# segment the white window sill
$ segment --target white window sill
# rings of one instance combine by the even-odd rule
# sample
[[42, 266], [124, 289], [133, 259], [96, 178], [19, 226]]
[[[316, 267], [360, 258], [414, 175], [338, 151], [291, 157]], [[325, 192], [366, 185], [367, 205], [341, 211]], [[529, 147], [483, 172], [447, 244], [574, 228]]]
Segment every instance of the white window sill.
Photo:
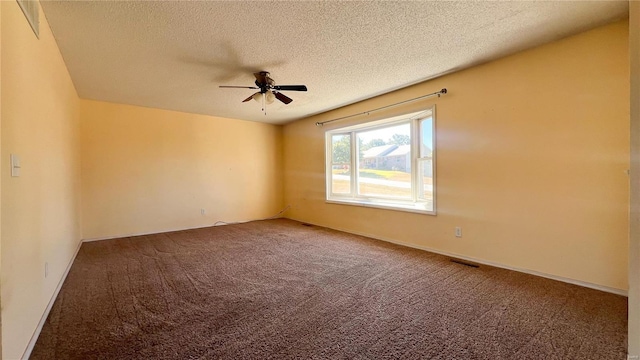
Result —
[[333, 198], [326, 200], [326, 203], [344, 205], [358, 206], [363, 207], [378, 208], [382, 209], [400, 211], [431, 215], [436, 215], [436, 211], [428, 210], [426, 208], [427, 203], [391, 203], [384, 201], [380, 201], [368, 199], [364, 200], [346, 199], [339, 199]]

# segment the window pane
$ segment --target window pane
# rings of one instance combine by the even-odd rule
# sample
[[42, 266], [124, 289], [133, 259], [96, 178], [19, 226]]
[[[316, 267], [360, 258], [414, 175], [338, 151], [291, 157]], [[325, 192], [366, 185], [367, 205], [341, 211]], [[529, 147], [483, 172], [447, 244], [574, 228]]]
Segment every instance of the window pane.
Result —
[[433, 160], [429, 158], [425, 159], [419, 160], [418, 164], [420, 165], [420, 185], [419, 196], [422, 200], [426, 200], [428, 204], [427, 208], [431, 211], [433, 210]]
[[351, 158], [351, 143], [349, 134], [344, 134], [340, 135], [332, 135], [332, 164], [350, 164]]
[[420, 147], [420, 153], [419, 157], [432, 157], [433, 143], [433, 120], [431, 116], [427, 118], [420, 121], [420, 132], [421, 136]]
[[383, 128], [356, 133], [358, 144], [358, 194], [368, 196], [412, 198], [411, 183], [411, 150], [410, 123]]
[[350, 165], [333, 165], [332, 174], [332, 192], [335, 194], [349, 194], [351, 187], [351, 180]]
[[421, 136], [420, 143], [420, 155], [421, 159], [419, 161], [420, 170], [419, 175], [419, 197], [426, 202], [427, 210], [433, 211], [433, 128], [433, 121], [432, 117], [429, 117], [420, 121], [420, 132]]
[[351, 187], [351, 174], [350, 170], [351, 154], [351, 138], [349, 134], [344, 134], [340, 135], [332, 135], [332, 187], [332, 193], [337, 194], [349, 194]]

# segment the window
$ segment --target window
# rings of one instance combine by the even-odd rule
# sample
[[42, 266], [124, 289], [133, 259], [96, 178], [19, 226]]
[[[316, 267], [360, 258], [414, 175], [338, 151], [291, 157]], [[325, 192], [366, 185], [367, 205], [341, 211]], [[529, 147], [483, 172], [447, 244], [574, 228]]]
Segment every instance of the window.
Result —
[[434, 108], [425, 111], [351, 127], [331, 130], [326, 133], [326, 153], [327, 201], [355, 205], [387, 208], [431, 214], [435, 214], [435, 203], [434, 162], [435, 146], [434, 131], [435, 127]]

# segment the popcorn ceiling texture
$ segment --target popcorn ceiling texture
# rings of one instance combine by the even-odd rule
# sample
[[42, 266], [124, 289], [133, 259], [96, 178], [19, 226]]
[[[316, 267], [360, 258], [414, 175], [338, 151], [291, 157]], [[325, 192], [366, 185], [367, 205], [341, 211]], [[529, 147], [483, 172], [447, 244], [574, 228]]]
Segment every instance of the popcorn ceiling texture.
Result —
[[[119, 2], [107, 1], [73, 2], [42, 1], [42, 6], [80, 97], [90, 99], [271, 123], [284, 123], [336, 108], [560, 38], [626, 17], [628, 13], [628, 1], [542, 2], [253, 2]], [[240, 103], [254, 91], [247, 89], [218, 89], [219, 85], [254, 85], [252, 73], [261, 70], [270, 71], [277, 84], [306, 84], [310, 92], [286, 92], [295, 101], [287, 106], [278, 102], [268, 106], [266, 115], [261, 112], [261, 105], [255, 102]]]

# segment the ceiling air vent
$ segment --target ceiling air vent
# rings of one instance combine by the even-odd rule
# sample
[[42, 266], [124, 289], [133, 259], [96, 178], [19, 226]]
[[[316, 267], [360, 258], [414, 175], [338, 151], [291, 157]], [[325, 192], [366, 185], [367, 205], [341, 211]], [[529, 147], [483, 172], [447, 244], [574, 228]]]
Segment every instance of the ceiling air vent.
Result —
[[34, 0], [16, 0], [18, 4], [22, 10], [24, 14], [35, 34], [39, 39], [39, 5], [38, 1]]

